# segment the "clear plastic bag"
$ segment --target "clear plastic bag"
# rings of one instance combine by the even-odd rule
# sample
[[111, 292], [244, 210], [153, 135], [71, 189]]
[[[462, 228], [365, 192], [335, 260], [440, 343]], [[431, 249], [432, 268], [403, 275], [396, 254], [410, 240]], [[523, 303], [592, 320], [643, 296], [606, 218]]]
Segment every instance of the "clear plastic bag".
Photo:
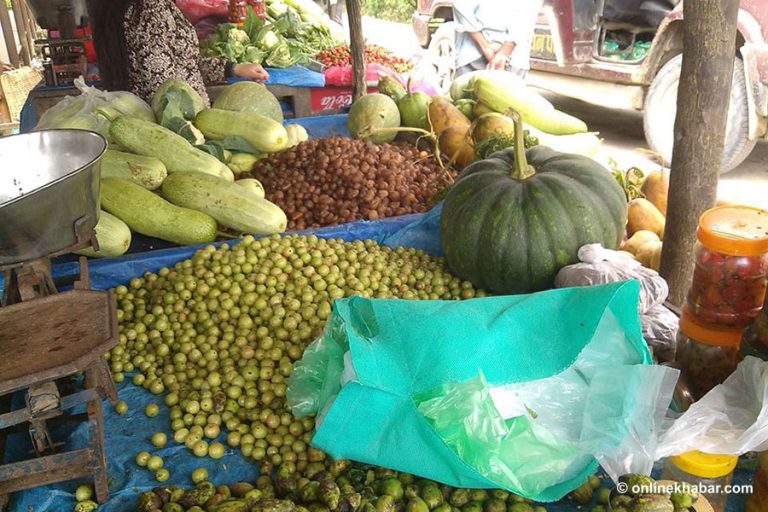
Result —
[[641, 324], [644, 338], [651, 348], [653, 353], [654, 359], [658, 362], [672, 362], [675, 358], [677, 343], [677, 337], [679, 326], [679, 319], [677, 315], [662, 305], [657, 305], [652, 308], [646, 313], [640, 315]]
[[555, 281], [556, 288], [593, 285], [635, 279], [640, 282], [639, 314], [647, 314], [651, 309], [664, 303], [668, 295], [669, 291], [666, 281], [655, 271], [645, 267], [628, 255], [620, 252], [607, 249], [598, 244], [589, 244], [580, 248], [578, 252], [580, 263], [567, 266], [560, 270]]
[[107, 92], [86, 85], [82, 76], [75, 80], [74, 84], [80, 92], [80, 96], [67, 96], [54, 106], [43, 113], [34, 130], [64, 128], [90, 130], [100, 134], [109, 140], [110, 119], [122, 115], [140, 118], [154, 122], [154, 115], [150, 107], [140, 98], [130, 92], [122, 91]]
[[655, 456], [658, 459], [694, 450], [699, 450], [707, 453], [741, 455], [751, 451], [768, 451], [768, 362], [749, 355], [739, 365], [734, 373], [722, 384], [717, 386], [695, 403], [666, 430], [661, 437]]

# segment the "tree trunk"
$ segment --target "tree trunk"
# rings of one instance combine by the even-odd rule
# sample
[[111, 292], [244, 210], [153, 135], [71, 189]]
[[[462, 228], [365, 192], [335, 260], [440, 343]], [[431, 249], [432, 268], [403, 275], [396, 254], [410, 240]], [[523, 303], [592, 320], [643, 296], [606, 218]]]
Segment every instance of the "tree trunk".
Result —
[[693, 274], [693, 254], [699, 215], [715, 205], [720, 164], [722, 158], [735, 53], [736, 24], [739, 0], [695, 0], [684, 3], [684, 51], [677, 104], [677, 115], [675, 123], [674, 148], [671, 169], [667, 219], [660, 271], [670, 285], [670, 302], [678, 306], [683, 304]]
[[353, 101], [355, 101], [364, 95], [367, 90], [365, 75], [364, 40], [362, 26], [362, 18], [360, 0], [346, 0], [346, 4], [350, 35], [350, 48], [353, 71]]

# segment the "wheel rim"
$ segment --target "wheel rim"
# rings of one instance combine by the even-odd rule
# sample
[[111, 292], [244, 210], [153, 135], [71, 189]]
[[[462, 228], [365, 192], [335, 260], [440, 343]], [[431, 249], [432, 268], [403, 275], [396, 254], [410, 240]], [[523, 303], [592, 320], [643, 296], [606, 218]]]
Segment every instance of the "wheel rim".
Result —
[[[674, 144], [674, 127], [677, 110], [677, 104], [679, 85], [679, 79], [670, 83], [665, 89], [654, 113], [655, 117], [662, 121], [655, 126], [662, 126], [663, 133], [661, 137], [657, 138], [656, 144], [658, 147], [653, 149], [661, 154], [668, 166], [671, 162]], [[726, 120], [726, 142], [733, 129], [733, 122], [731, 111], [734, 107], [732, 99], [731, 99]]]
[[445, 91], [449, 88], [455, 74], [454, 45], [447, 39], [437, 40], [434, 48], [432, 62], [437, 78], [438, 86], [441, 91]]

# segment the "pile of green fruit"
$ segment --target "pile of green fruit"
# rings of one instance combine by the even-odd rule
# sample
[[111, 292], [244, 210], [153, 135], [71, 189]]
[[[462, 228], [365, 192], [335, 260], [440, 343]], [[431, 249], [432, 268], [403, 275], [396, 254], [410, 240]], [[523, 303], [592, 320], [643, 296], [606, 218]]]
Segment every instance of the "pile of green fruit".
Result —
[[590, 508], [590, 512], [689, 512], [699, 499], [699, 495], [687, 483], [677, 483], [675, 489], [657, 482], [649, 476], [638, 474], [628, 474], [620, 477], [618, 486], [613, 491], [606, 487], [599, 487], [601, 481], [596, 477], [592, 477], [582, 485], [570, 493], [568, 497], [580, 505], [589, 505], [595, 498], [596, 504]]
[[506, 491], [474, 489], [458, 489], [390, 470], [343, 461], [336, 461], [328, 465], [314, 463], [302, 472], [297, 471], [294, 463], [282, 463], [273, 478], [262, 476], [253, 484], [244, 482], [216, 487], [205, 480], [193, 488], [185, 490], [171, 486], [159, 488], [139, 495], [136, 506], [136, 512], [328, 512], [332, 511], [351, 512], [546, 512], [545, 508]]
[[256, 239], [248, 235], [234, 246], [206, 247], [187, 260], [116, 287], [120, 341], [107, 357], [116, 381], [133, 371], [133, 383], [159, 395], [165, 393], [165, 403], [169, 406], [173, 441], [186, 445], [195, 455], [220, 455], [220, 444], [212, 442], [225, 432], [227, 445], [239, 448], [244, 456], [259, 462], [264, 475], [283, 462], [294, 464], [302, 472], [311, 464], [328, 462], [324, 453], [308, 447], [314, 424], [313, 418], [294, 419], [286, 404], [286, 390], [293, 363], [302, 357], [305, 347], [322, 332], [334, 299], [356, 294], [368, 297], [396, 297], [408, 299], [458, 299], [485, 295], [447, 272], [442, 260], [414, 249], [384, 247], [371, 240], [350, 242], [297, 235]]
[[[651, 493], [650, 490], [661, 489], [664, 485], [656, 482], [652, 477], [636, 474], [629, 474], [619, 478], [619, 485], [610, 498], [610, 507], [613, 512], [687, 512], [695, 505], [699, 498], [698, 493], [685, 483], [678, 483], [674, 489], [666, 493]], [[623, 492], [619, 493], [620, 488]]]

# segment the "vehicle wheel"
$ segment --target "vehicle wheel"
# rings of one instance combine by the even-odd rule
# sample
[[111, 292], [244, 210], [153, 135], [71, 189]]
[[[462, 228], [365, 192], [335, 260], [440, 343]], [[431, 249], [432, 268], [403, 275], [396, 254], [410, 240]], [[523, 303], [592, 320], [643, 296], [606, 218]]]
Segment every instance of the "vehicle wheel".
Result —
[[[665, 64], [653, 79], [646, 98], [644, 116], [644, 132], [647, 141], [652, 150], [662, 155], [666, 165], [670, 164], [672, 156], [674, 127], [679, 80], [682, 61], [682, 55], [678, 55]], [[748, 101], [745, 77], [742, 60], [736, 59], [734, 69], [723, 156], [722, 160], [721, 173], [725, 173], [733, 169], [746, 159], [756, 144], [757, 140], [749, 140]]]
[[453, 22], [443, 23], [432, 35], [427, 52], [426, 59], [431, 67], [436, 79], [435, 83], [440, 93], [447, 93], [454, 78], [456, 69], [455, 54], [455, 26]]

